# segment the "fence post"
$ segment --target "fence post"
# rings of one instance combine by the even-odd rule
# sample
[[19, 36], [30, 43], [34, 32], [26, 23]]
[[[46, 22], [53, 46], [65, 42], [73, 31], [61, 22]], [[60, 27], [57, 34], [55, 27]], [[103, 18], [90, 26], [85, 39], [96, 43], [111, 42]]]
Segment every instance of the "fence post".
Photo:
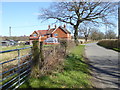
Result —
[[[0, 74], [2, 74], [2, 72], [3, 64], [0, 64]], [[4, 79], [1, 77], [4, 75], [0, 75], [0, 80]], [[2, 82], [0, 82], [0, 88], [2, 86]]]
[[40, 61], [41, 59], [40, 66], [40, 70], [42, 68], [44, 64], [44, 60], [43, 49], [43, 42], [40, 42]]
[[40, 75], [40, 65], [39, 58], [40, 56], [39, 43], [38, 41], [33, 41], [32, 44], [33, 42], [32, 55], [33, 55], [32, 66], [31, 76], [35, 78], [38, 78]]
[[18, 86], [20, 86], [20, 50], [18, 48], [18, 77], [19, 75], [18, 80]]

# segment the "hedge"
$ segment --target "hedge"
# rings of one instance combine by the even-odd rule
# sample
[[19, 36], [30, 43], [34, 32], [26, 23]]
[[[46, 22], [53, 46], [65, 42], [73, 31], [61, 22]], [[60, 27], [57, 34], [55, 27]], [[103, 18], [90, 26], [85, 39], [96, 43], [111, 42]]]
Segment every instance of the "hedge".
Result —
[[97, 43], [97, 44], [106, 48], [112, 49], [117, 48], [119, 52], [120, 50], [120, 40], [102, 40]]

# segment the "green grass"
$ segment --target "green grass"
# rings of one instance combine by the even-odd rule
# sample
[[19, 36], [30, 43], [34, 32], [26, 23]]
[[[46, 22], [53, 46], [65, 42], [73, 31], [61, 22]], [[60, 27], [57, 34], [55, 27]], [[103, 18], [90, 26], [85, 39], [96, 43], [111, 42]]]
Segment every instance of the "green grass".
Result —
[[84, 47], [86, 46], [83, 45], [81, 45], [71, 49], [70, 52], [71, 52], [67, 57], [65, 60], [65, 63], [63, 72], [59, 72], [55, 71], [50, 75], [48, 76], [44, 76], [39, 79], [31, 78], [22, 85], [21, 84], [20, 88], [91, 88], [92, 86], [92, 85], [89, 79], [91, 78], [90, 74], [88, 73], [90, 72], [87, 65], [85, 64], [82, 56], [84, 51]]
[[120, 48], [113, 48], [113, 50], [120, 52]]

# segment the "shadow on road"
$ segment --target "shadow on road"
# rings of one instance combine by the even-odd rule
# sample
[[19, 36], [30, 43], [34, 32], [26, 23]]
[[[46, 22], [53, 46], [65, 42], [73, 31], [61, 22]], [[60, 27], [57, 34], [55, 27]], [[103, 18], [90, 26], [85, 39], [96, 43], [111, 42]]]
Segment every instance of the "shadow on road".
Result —
[[[93, 77], [101, 81], [102, 83], [106, 83], [104, 81], [110, 82], [116, 84], [117, 86], [120, 87], [120, 83], [119, 83], [120, 82], [120, 74], [118, 72], [119, 71], [119, 68], [117, 69], [116, 68], [111, 68], [111, 69], [116, 70], [114, 72], [112, 72], [94, 66], [95, 66], [91, 64], [91, 62], [89, 62], [88, 58], [85, 57], [83, 56], [85, 60], [88, 62], [81, 61], [83, 63], [87, 64], [90, 67], [90, 70], [92, 70], [94, 72], [95, 71], [103, 74], [109, 75], [115, 78], [118, 78], [118, 81], [110, 81], [110, 80], [103, 79], [96, 76], [95, 75]], [[117, 73], [118, 75], [116, 75]], [[110, 69], [110, 68], [109, 68]], [[116, 71], [117, 71], [117, 72]], [[93, 75], [93, 74], [92, 74]]]

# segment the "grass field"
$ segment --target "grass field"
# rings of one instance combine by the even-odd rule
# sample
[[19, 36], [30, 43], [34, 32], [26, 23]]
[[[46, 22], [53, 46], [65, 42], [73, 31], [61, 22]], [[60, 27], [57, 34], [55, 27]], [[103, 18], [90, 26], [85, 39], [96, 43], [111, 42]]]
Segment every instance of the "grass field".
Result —
[[22, 45], [18, 46], [12, 46], [6, 47], [0, 46], [1, 50], [2, 51], [15, 49], [27, 47], [31, 46], [29, 45]]
[[71, 49], [70, 52], [70, 53], [65, 59], [64, 66], [64, 70], [62, 72], [54, 71], [51, 75], [47, 76], [44, 76], [38, 79], [32, 78], [31, 78], [24, 83], [24, 84], [19, 87], [21, 88], [91, 88], [92, 86], [92, 85], [89, 79], [91, 78], [90, 74], [88, 73], [90, 72], [88, 68], [89, 68], [84, 62], [83, 64], [84, 60], [82, 56], [84, 52], [84, 47], [86, 46], [82, 45], [80, 45], [76, 47]]
[[[16, 58], [18, 55], [18, 51], [12, 51], [14, 52], [1, 53], [0, 56], [0, 62], [3, 61], [1, 62], [6, 61]], [[2, 47], [2, 51], [15, 49], [27, 47], [31, 46], [29, 45], [22, 45], [20, 46], [14, 46], [6, 47]], [[30, 52], [30, 49], [26, 49], [24, 50], [20, 50], [20, 56], [25, 55]], [[12, 62], [11, 62], [12, 64], [14, 63]], [[10, 64], [10, 63], [9, 62], [9, 64]]]

